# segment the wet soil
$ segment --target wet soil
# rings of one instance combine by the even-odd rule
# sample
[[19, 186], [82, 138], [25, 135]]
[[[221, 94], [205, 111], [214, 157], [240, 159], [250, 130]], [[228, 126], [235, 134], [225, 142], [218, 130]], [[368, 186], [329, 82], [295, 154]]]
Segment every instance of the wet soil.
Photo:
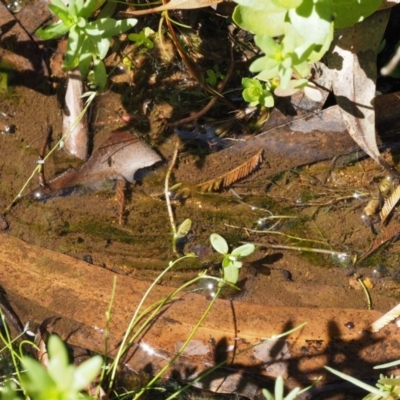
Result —
[[[361, 218], [364, 208], [377, 193], [379, 184], [387, 174], [379, 165], [355, 152], [353, 143], [340, 128], [332, 134], [305, 130], [267, 131], [263, 137], [276, 138], [273, 150], [263, 138], [249, 140], [246, 146], [240, 148], [240, 141], [250, 138], [244, 127], [234, 122], [230, 137], [223, 142], [217, 139], [214, 147], [206, 140], [189, 140], [181, 148], [170, 184], [182, 182], [182, 186], [173, 193], [173, 211], [178, 225], [188, 217], [193, 221], [192, 228], [181, 248], [183, 252], [195, 251], [199, 256], [197, 260], [181, 264], [161, 283], [176, 286], [204, 270], [217, 275], [220, 259], [210, 248], [209, 237], [214, 231], [225, 237], [230, 246], [235, 247], [244, 242], [257, 243], [257, 251], [245, 260], [240, 277], [240, 291], [227, 293], [228, 297], [270, 306], [309, 307], [367, 308], [366, 295], [356, 278], [369, 278], [368, 288], [374, 310], [386, 311], [398, 303], [400, 296], [399, 242], [390, 242], [362, 262], [353, 267], [352, 260], [366, 252], [378, 233], [386, 229], [374, 215], [368, 224]], [[0, 210], [6, 210], [18, 194], [23, 194], [6, 216], [9, 225], [8, 234], [40, 246], [100, 265], [120, 273], [151, 280], [173, 259], [171, 227], [163, 194], [166, 169], [173, 152], [176, 136], [171, 128], [166, 128], [166, 120], [177, 120], [198, 109], [209, 100], [175, 62], [163, 61], [161, 73], [148, 77], [143, 72], [155, 58], [138, 59], [141, 63], [131, 70], [114, 75], [109, 90], [97, 98], [91, 112], [91, 150], [96, 149], [107, 137], [112, 130], [124, 127], [154, 146], [163, 157], [164, 163], [151, 171], [138, 184], [129, 186], [125, 222], [121, 227], [118, 223], [119, 206], [113, 190], [51, 199], [45, 202], [31, 202], [22, 196], [39, 184], [37, 174], [28, 182], [37, 162], [48, 125], [52, 127], [51, 147], [60, 139], [62, 119], [61, 102], [64, 85], [61, 74], [55, 90], [38, 90], [38, 86], [28, 87], [14, 70], [7, 90], [0, 94], [0, 111], [8, 116], [0, 116], [0, 123], [16, 125], [16, 133], [0, 135]], [[196, 185], [215, 178], [220, 172], [236, 169], [264, 146], [267, 156], [274, 152], [274, 157], [266, 157], [253, 173], [219, 192], [202, 193]], [[78, 168], [81, 163], [66, 156], [62, 150], [58, 150], [44, 164], [45, 175], [49, 180], [72, 165]], [[223, 105], [219, 105], [212, 113], [213, 120], [203, 124], [208, 127], [227, 115]], [[398, 155], [386, 151], [383, 157], [396, 165]], [[396, 209], [388, 223], [392, 226], [399, 222], [400, 215]], [[219, 54], [218, 59], [224, 69], [229, 54]], [[314, 253], [310, 248], [331, 251], [333, 255]], [[233, 140], [238, 141], [233, 147], [217, 152]], [[351, 153], [334, 163], [333, 156]], [[295, 247], [291, 250], [272, 248], [279, 245]], [[209, 48], [209, 54], [218, 54], [216, 48]], [[186, 78], [184, 87], [177, 85]], [[131, 122], [126, 126], [126, 114]]]
[[[267, 305], [366, 308], [365, 294], [354, 282], [353, 273], [371, 278], [374, 287], [370, 289], [374, 308], [384, 311], [396, 303], [399, 296], [397, 243], [389, 244], [356, 267], [351, 267], [351, 256], [363, 254], [383, 227], [378, 223], [372, 228], [364, 223], [361, 217], [364, 208], [387, 173], [368, 158], [345, 166], [336, 166], [329, 162], [321, 162], [308, 167], [296, 168], [271, 176], [263, 169], [236, 183], [229, 189], [216, 193], [202, 193], [192, 188], [186, 192], [182, 189], [173, 205], [177, 224], [188, 218], [192, 219], [193, 227], [182, 250], [207, 254], [182, 267], [163, 282], [177, 285], [200, 270], [209, 268], [217, 272], [217, 256], [210, 256], [209, 236], [213, 231], [222, 234], [233, 248], [243, 241], [256, 242], [259, 250], [247, 260], [241, 272], [242, 291], [236, 296], [243, 299]], [[171, 229], [165, 204], [162, 196], [165, 165], [147, 175], [143, 182], [133, 187], [126, 207], [127, 213], [126, 224], [118, 226], [118, 204], [112, 191], [76, 196], [54, 198], [45, 202], [30, 202], [22, 197], [7, 215], [9, 233], [26, 241], [82, 259], [89, 257], [95, 263], [125, 274], [151, 279], [174, 258], [171, 248]], [[2, 111], [12, 116], [12, 123], [17, 126], [16, 134], [2, 134], [1, 183], [1, 209], [5, 209], [20, 191], [34, 169], [43, 138], [47, 119], [52, 126], [54, 140], [60, 130], [61, 115], [56, 96], [47, 96], [23, 87], [14, 87], [2, 99]], [[45, 165], [46, 176], [51, 177], [68, 167], [68, 160], [60, 150]], [[342, 260], [334, 257], [301, 250], [302, 247], [325, 249], [347, 254], [348, 259]], [[105, 108], [114, 111], [118, 104], [111, 101], [116, 95], [105, 93], [94, 110]], [[94, 148], [109, 132], [109, 125], [95, 131]], [[192, 157], [183, 151], [177, 172], [186, 165]], [[268, 246], [277, 244], [297, 247], [299, 251], [272, 249]], [[240, 163], [240, 155], [223, 166], [230, 170]], [[37, 176], [34, 176], [24, 194], [38, 185]], [[158, 147], [165, 152], [166, 164], [170, 145]], [[398, 218], [396, 212], [389, 223], [394, 224]], [[182, 192], [187, 196], [184, 200], [179, 198]], [[200, 180], [198, 175], [192, 181]], [[283, 218], [270, 218], [279, 215]]]

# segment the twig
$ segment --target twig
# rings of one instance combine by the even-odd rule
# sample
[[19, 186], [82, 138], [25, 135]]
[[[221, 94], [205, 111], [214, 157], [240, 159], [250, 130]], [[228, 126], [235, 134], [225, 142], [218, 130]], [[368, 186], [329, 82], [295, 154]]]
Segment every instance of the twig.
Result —
[[168, 214], [169, 216], [171, 227], [173, 235], [173, 250], [175, 254], [176, 252], [176, 237], [177, 231], [175, 222], [172, 208], [169, 193], [169, 180], [176, 161], [179, 149], [178, 150], [179, 142], [177, 139], [176, 143], [174, 153], [167, 171], [165, 178], [164, 194], [165, 196]]
[[367, 304], [368, 310], [372, 310], [372, 302], [370, 294], [367, 288], [362, 279], [363, 278], [358, 278], [357, 281], [363, 289], [367, 299]]
[[213, 95], [213, 97], [203, 109], [196, 113], [190, 116], [168, 124], [170, 126], [175, 126], [191, 122], [199, 118], [212, 108], [218, 99], [224, 101], [228, 106], [234, 110], [238, 109], [232, 102], [222, 95], [222, 92], [233, 74], [234, 67], [233, 46], [230, 49], [230, 65], [226, 75], [224, 81], [218, 85], [219, 92], [207, 85], [194, 67], [180, 44], [172, 25], [171, 21], [167, 14], [166, 20], [172, 39], [182, 60], [192, 76], [197, 80], [204, 90]]

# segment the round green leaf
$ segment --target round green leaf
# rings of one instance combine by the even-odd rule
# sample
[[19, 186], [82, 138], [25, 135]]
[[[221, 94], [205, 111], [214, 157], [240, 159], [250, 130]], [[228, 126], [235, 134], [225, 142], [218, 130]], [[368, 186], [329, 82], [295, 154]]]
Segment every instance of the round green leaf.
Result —
[[287, 9], [296, 8], [301, 5], [301, 4], [303, 0], [272, 0], [274, 4], [280, 7]]
[[224, 255], [228, 253], [229, 249], [228, 245], [225, 239], [221, 236], [218, 234], [214, 233], [210, 235], [210, 241], [212, 246], [215, 250], [221, 254], [225, 254]]
[[97, 355], [92, 357], [81, 364], [77, 367], [75, 371], [73, 380], [72, 389], [78, 392], [84, 389], [99, 375], [103, 361], [101, 356]]
[[239, 276], [239, 269], [232, 265], [229, 265], [229, 266], [223, 269], [224, 273], [224, 280], [227, 282], [234, 284], [236, 284], [238, 280]]
[[255, 245], [251, 243], [247, 243], [234, 249], [231, 254], [233, 256], [237, 258], [241, 258], [247, 256], [251, 254], [255, 251]]
[[178, 238], [179, 239], [184, 237], [190, 232], [192, 224], [192, 220], [190, 219], [185, 219], [179, 227], [177, 231], [176, 238]]
[[254, 34], [267, 35], [274, 37], [281, 36], [284, 32], [284, 21], [287, 13], [286, 9], [277, 6], [270, 1], [263, 1], [262, 5], [257, 9], [238, 5], [235, 9], [232, 18], [236, 24]]
[[333, 7], [333, 11], [335, 16], [335, 28], [340, 29], [352, 26], [356, 23], [361, 21], [376, 11], [379, 7], [382, 2], [381, 0], [332, 0]]

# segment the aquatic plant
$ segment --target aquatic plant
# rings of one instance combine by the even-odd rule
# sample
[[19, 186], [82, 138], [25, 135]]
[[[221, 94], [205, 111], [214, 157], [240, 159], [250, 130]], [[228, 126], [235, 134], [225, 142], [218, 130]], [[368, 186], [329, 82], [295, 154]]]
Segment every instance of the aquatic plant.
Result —
[[263, 389], [262, 392], [266, 400], [292, 400], [296, 399], [299, 395], [309, 390], [312, 386], [307, 387], [301, 390], [298, 386], [291, 391], [285, 396], [284, 395], [284, 381], [282, 377], [283, 376], [278, 376], [276, 379], [275, 383], [274, 394], [273, 394], [266, 389]]
[[[325, 369], [342, 378], [367, 391], [369, 394], [362, 399], [365, 400], [391, 400], [400, 399], [400, 376], [391, 376], [389, 377], [381, 374], [377, 382], [375, 387], [346, 374], [325, 365]], [[387, 367], [391, 365], [396, 365], [393, 363], [373, 367], [376, 369]]]
[[68, 34], [68, 41], [66, 53], [63, 65], [64, 70], [71, 70], [78, 68], [83, 78], [89, 77], [94, 86], [100, 91], [105, 89], [107, 82], [107, 74], [103, 60], [107, 54], [111, 44], [111, 38], [124, 32], [136, 25], [137, 20], [133, 18], [118, 20], [110, 18], [115, 8], [116, 4], [108, 3], [96, 20], [90, 21], [90, 19], [93, 15], [105, 2], [105, 0], [69, 0], [67, 7], [61, 0], [53, 0], [49, 7], [50, 9], [60, 20], [44, 28], [40, 28], [36, 32], [42, 40], [49, 40]]
[[[332, 42], [334, 29], [349, 27], [362, 20], [374, 12], [380, 6], [380, 0], [375, 0], [361, 3], [356, 0], [351, 0], [343, 3], [331, 1], [295, 0], [235, 0], [237, 5], [233, 14], [233, 19], [236, 24], [254, 34], [254, 42], [262, 51], [264, 55], [256, 59], [250, 66], [250, 72], [256, 73], [255, 79], [268, 83], [269, 88], [273, 88], [276, 95], [280, 90], [285, 97], [300, 89], [305, 88], [305, 93], [312, 92], [307, 79], [310, 74], [310, 64], [320, 60], [328, 50]], [[243, 95], [244, 99], [249, 96], [249, 81], [245, 80], [242, 83], [244, 88]], [[268, 96], [269, 102], [273, 104], [273, 98]], [[253, 94], [252, 99], [253, 104], [256, 100]]]
[[218, 234], [214, 233], [210, 235], [210, 241], [212, 246], [216, 251], [224, 256], [222, 261], [223, 273], [224, 281], [228, 283], [235, 284], [237, 283], [239, 276], [239, 270], [242, 266], [241, 258], [245, 257], [253, 253], [255, 249], [254, 244], [248, 243], [233, 249], [231, 253], [229, 253], [229, 247], [225, 239]]
[[[26, 397], [35, 400], [52, 400], [61, 399], [65, 400], [88, 399], [93, 397], [83, 393], [99, 374], [103, 363], [102, 357], [97, 355], [90, 358], [78, 366], [70, 364], [68, 355], [64, 342], [56, 335], [51, 335], [46, 346], [47, 354], [43, 355], [47, 359], [40, 362], [28, 356], [23, 356], [20, 361], [25, 370], [20, 376], [18, 382]], [[0, 390], [2, 400], [14, 400], [19, 398], [17, 394], [18, 390], [15, 381], [8, 380]], [[18, 372], [18, 368], [16, 363], [13, 364]]]

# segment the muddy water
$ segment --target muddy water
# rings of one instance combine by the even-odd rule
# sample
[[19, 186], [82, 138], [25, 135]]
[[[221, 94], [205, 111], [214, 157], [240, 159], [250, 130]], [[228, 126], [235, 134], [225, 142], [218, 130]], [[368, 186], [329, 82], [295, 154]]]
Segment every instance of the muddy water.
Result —
[[[217, 258], [210, 252], [209, 235], [214, 231], [225, 237], [230, 245], [236, 246], [244, 240], [259, 244], [256, 253], [247, 259], [241, 273], [241, 292], [234, 295], [245, 300], [269, 305], [292, 306], [367, 308], [366, 296], [353, 277], [354, 272], [370, 278], [372, 285], [370, 292], [374, 309], [385, 311], [396, 304], [400, 293], [398, 256], [399, 244], [395, 242], [384, 247], [355, 268], [351, 266], [351, 257], [365, 253], [376, 235], [383, 227], [377, 223], [371, 226], [362, 222], [361, 216], [366, 203], [374, 195], [385, 172], [371, 160], [366, 159], [347, 165], [334, 165], [330, 162], [321, 162], [308, 167], [291, 169], [274, 176], [257, 172], [233, 185], [231, 191], [203, 194], [186, 182], [173, 202], [175, 217], [178, 224], [188, 217], [193, 220], [193, 227], [183, 247], [184, 252], [196, 250], [201, 256], [194, 262], [182, 266], [163, 281], [169, 285], [177, 285], [203, 269], [217, 274]], [[122, 226], [118, 225], [118, 204], [112, 191], [52, 199], [45, 202], [32, 202], [22, 198], [7, 215], [9, 234], [29, 242], [98, 264], [121, 273], [151, 279], [174, 258], [171, 248], [171, 230], [165, 202], [162, 196], [166, 167], [162, 166], [147, 175], [141, 184], [131, 186], [126, 207], [126, 223]], [[2, 154], [0, 161], [0, 207], [4, 210], [19, 192], [33, 171], [44, 136], [47, 118], [53, 129], [52, 144], [59, 138], [61, 130], [61, 112], [55, 96], [48, 96], [18, 86], [2, 97], [0, 110], [14, 117], [9, 120], [18, 128], [15, 134], [0, 135]], [[110, 93], [99, 98], [93, 110], [95, 118], [93, 144], [94, 149], [106, 138], [110, 131], [122, 125], [118, 118], [118, 96]], [[67, 158], [62, 151], [58, 151], [45, 163], [45, 176], [51, 178], [72, 164], [79, 166], [75, 161]], [[184, 168], [199, 160], [197, 156], [183, 149], [177, 168]], [[301, 250], [301, 248], [318, 248], [346, 254], [348, 259]], [[158, 149], [166, 161], [170, 158], [174, 140], [169, 138]], [[295, 246], [297, 250], [272, 249], [271, 245]], [[24, 193], [38, 185], [38, 177], [34, 176]], [[395, 224], [399, 217], [395, 212], [389, 223]], [[243, 161], [232, 160], [232, 166]], [[200, 177], [194, 176], [192, 182], [197, 182]]]

